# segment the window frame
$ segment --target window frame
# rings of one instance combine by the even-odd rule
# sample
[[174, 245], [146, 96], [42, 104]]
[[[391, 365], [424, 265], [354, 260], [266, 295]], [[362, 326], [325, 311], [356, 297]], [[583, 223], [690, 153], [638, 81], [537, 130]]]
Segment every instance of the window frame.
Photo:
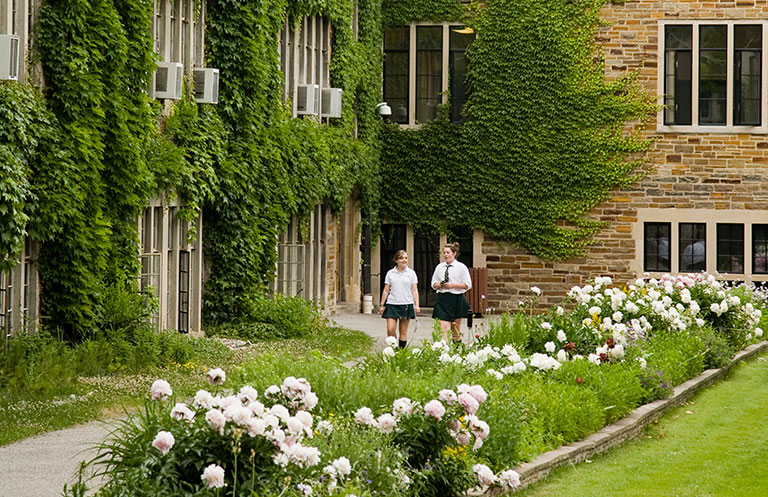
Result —
[[[765, 227], [766, 231], [768, 231], [768, 224], [764, 223], [753, 223], [750, 230], [751, 238], [750, 248], [751, 250], [749, 259], [750, 263], [751, 274], [762, 275], [768, 275], [768, 263], [766, 266], [766, 271], [757, 271], [755, 268], [755, 259], [757, 254], [756, 247], [758, 240], [755, 233], [757, 227]], [[768, 232], [767, 234], [765, 243], [768, 248]], [[765, 251], [768, 256], [768, 249]], [[760, 241], [763, 242], [762, 238]]]
[[[715, 267], [718, 272], [724, 274], [744, 274], [746, 269], [745, 252], [745, 227], [744, 223], [718, 223], [716, 225], [715, 241], [716, 239], [716, 256]], [[732, 258], [739, 255], [741, 256], [741, 271], [724, 270], [720, 268], [721, 258], [728, 256]], [[731, 230], [735, 227], [741, 227], [741, 253], [739, 254], [731, 251], [733, 244], [740, 240], [734, 237]], [[728, 244], [728, 250], [721, 251], [721, 245]], [[723, 233], [721, 238], [721, 229], [724, 231], [729, 229], [729, 233]]]
[[[768, 56], [768, 21], [757, 19], [719, 20], [664, 20], [658, 22], [657, 92], [661, 104], [664, 104], [666, 75], [665, 58], [665, 27], [671, 25], [687, 25], [692, 26], [691, 111], [691, 124], [665, 124], [665, 108], [661, 107], [657, 115], [657, 128], [660, 132], [677, 133], [713, 133], [717, 134], [734, 133], [768, 133]], [[701, 25], [727, 25], [727, 53], [726, 64], [727, 68], [726, 91], [726, 124], [699, 125], [700, 116], [699, 101], [699, 85], [700, 29]], [[735, 71], [734, 64], [735, 52], [734, 25], [761, 25], [762, 33], [760, 88], [761, 100], [760, 109], [761, 125], [734, 125]]]
[[[408, 46], [409, 62], [408, 105], [408, 115], [405, 123], [398, 123], [401, 127], [418, 129], [423, 123], [416, 120], [416, 78], [417, 74], [416, 53], [416, 32], [418, 27], [442, 27], [442, 44], [441, 48], [442, 56], [441, 105], [449, 104], [448, 93], [450, 86], [450, 30], [467, 26], [453, 21], [445, 21], [443, 22], [422, 22], [405, 25], [392, 26], [392, 28], [409, 28], [409, 42]], [[452, 122], [459, 125], [464, 120]], [[384, 52], [383, 41], [382, 43], [382, 55]], [[382, 80], [383, 78], [383, 63], [382, 65]]]
[[[656, 222], [648, 221], [643, 223], [643, 244], [642, 265], [644, 271], [649, 272], [670, 272], [672, 267], [672, 223], [668, 222]], [[648, 252], [649, 243], [648, 242], [648, 228], [652, 226], [658, 228], [663, 226], [667, 228], [668, 232], [667, 254], [668, 256], [667, 261], [667, 269], [649, 269], [646, 263], [646, 255]], [[658, 250], [656, 254], [658, 257]]]

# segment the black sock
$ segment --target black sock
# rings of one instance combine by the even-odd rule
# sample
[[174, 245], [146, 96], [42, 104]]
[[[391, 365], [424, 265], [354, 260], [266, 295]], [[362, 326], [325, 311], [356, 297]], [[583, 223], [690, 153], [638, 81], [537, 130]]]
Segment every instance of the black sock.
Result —
[[399, 340], [399, 348], [403, 349], [406, 348], [407, 342], [406, 340]]

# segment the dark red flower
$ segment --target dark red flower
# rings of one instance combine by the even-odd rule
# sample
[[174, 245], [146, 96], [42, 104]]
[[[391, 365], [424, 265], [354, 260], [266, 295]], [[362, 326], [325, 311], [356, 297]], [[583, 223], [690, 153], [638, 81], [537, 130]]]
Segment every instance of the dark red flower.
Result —
[[606, 339], [606, 344], [608, 347], [609, 348], [614, 348], [615, 344], [614, 339], [611, 337], [610, 337]]
[[600, 356], [601, 362], [607, 362], [608, 358], [607, 354], [603, 353], [601, 353]]
[[575, 349], [575, 343], [571, 341], [572, 342], [568, 342], [563, 348], [567, 351], [571, 351]]
[[577, 377], [576, 380], [577, 384], [581, 385], [583, 383], [583, 379], [581, 377]]

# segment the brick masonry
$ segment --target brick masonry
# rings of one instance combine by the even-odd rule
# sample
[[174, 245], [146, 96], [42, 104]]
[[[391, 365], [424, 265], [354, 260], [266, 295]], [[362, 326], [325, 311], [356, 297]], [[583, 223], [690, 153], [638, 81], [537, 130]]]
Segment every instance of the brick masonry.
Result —
[[[607, 223], [583, 256], [559, 263], [542, 261], [516, 247], [487, 239], [482, 245], [488, 269], [488, 306], [497, 309], [515, 308], [520, 300], [529, 298], [531, 285], [538, 285], [545, 293], [538, 301], [543, 307], [554, 304], [574, 285], [580, 285], [597, 275], [611, 275], [615, 282], [626, 282], [638, 276], [632, 262], [642, 248], [642, 241], [632, 236], [638, 221], [638, 209], [678, 210], [689, 209], [700, 211], [704, 221], [711, 211], [734, 211], [734, 218], [742, 214], [754, 216], [768, 207], [768, 140], [764, 134], [743, 134], [661, 133], [655, 121], [647, 128], [657, 139], [647, 158], [650, 173], [646, 178], [626, 189], [615, 192], [610, 200], [595, 207], [590, 216]], [[597, 40], [604, 48], [606, 75], [610, 80], [637, 69], [642, 85], [652, 94], [658, 94], [658, 22], [666, 19], [681, 20], [768, 20], [768, 1], [656, 1], [640, 0], [605, 6], [601, 16], [611, 24], [598, 32]], [[768, 223], [768, 214], [761, 222]]]

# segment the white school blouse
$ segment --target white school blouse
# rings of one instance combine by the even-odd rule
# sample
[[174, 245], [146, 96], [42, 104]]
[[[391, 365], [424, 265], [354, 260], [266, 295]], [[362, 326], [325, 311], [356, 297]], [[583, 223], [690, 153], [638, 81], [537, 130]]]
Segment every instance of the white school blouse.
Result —
[[412, 285], [417, 284], [418, 280], [417, 275], [413, 269], [406, 267], [405, 271], [399, 272], [395, 266], [387, 272], [384, 283], [390, 285], [390, 289], [386, 304], [400, 305], [411, 304], [415, 304], [412, 290]]
[[[466, 265], [456, 259], [454, 262], [450, 264], [450, 268], [448, 274], [449, 277], [448, 282], [453, 283], [467, 283], [467, 290], [463, 289], [453, 288], [449, 289], [441, 288], [436, 289], [437, 293], [446, 293], [463, 294], [472, 287], [471, 279], [469, 271]], [[433, 288], [435, 283], [444, 281], [445, 270], [449, 265], [442, 261], [435, 269], [431, 280]]]

